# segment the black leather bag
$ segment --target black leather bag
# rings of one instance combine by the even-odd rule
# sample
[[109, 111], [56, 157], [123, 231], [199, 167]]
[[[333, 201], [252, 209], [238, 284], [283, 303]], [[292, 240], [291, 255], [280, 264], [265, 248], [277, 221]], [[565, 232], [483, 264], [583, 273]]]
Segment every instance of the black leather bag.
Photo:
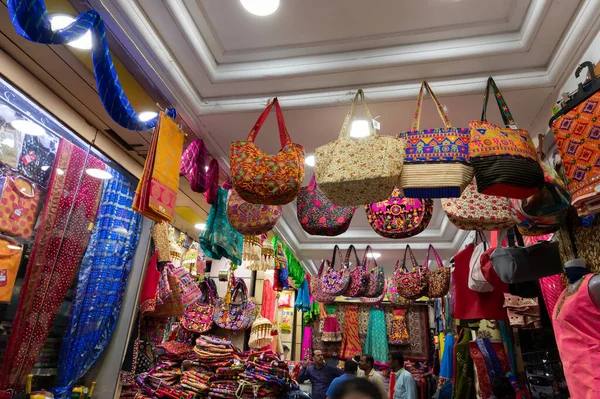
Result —
[[[515, 246], [513, 233], [511, 229], [508, 235], [509, 247], [499, 247], [491, 254], [491, 261], [495, 271], [503, 282], [511, 284], [526, 282], [553, 275], [562, 273], [564, 271], [560, 256], [558, 243], [555, 239], [548, 241], [541, 241], [529, 246], [524, 246], [522, 237], [518, 231], [515, 232], [519, 246]], [[499, 243], [504, 237], [507, 231], [503, 231], [500, 236]]]

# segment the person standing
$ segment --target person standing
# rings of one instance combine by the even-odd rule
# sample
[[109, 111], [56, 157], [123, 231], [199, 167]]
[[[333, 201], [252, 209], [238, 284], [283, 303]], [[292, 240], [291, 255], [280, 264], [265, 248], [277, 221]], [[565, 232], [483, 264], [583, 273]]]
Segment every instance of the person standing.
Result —
[[393, 399], [417, 399], [417, 394], [416, 383], [411, 373], [404, 368], [404, 357], [402, 353], [398, 352], [395, 352], [388, 355], [388, 364], [390, 368], [395, 374], [395, 385]]
[[344, 370], [345, 374], [341, 376], [334, 379], [330, 385], [326, 393], [327, 399], [331, 399], [336, 395], [340, 388], [346, 381], [351, 380], [357, 378], [356, 373], [358, 368], [358, 364], [352, 360], [350, 360], [345, 362], [344, 366]]
[[345, 373], [340, 369], [326, 364], [323, 354], [321, 350], [313, 350], [313, 365], [309, 365], [308, 359], [305, 359], [298, 376], [298, 383], [303, 383], [308, 379], [312, 385], [312, 399], [326, 399], [327, 395], [327, 390], [334, 379], [343, 375]]
[[374, 358], [370, 355], [362, 355], [359, 364], [360, 369], [364, 372], [364, 378], [365, 378], [376, 386], [379, 392], [381, 399], [387, 399], [387, 391], [384, 384], [382, 376], [374, 369]]

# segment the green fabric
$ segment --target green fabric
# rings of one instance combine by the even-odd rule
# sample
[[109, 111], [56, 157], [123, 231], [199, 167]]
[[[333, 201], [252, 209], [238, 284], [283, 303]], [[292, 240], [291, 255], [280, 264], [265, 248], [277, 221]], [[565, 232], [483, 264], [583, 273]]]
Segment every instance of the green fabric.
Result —
[[462, 337], [456, 344], [454, 348], [456, 355], [456, 367], [454, 371], [456, 378], [456, 383], [454, 387], [452, 398], [457, 399], [469, 398], [472, 397], [474, 390], [474, 365], [470, 355], [469, 343], [471, 338], [471, 329], [465, 328], [462, 333]]
[[334, 314], [336, 310], [336, 305], [334, 304], [327, 304], [325, 305], [325, 309], [327, 313], [328, 314]]
[[384, 310], [376, 307], [371, 307], [367, 335], [364, 348], [364, 354], [370, 354], [377, 361], [383, 363], [388, 363], [388, 344], [387, 333]]
[[289, 277], [297, 288], [301, 286], [305, 278], [306, 271], [303, 268], [300, 263], [296, 258], [294, 254], [287, 246], [284, 242], [279, 240], [276, 234], [272, 240], [273, 247], [275, 250], [280, 243], [287, 261], [288, 267], [288, 273]]

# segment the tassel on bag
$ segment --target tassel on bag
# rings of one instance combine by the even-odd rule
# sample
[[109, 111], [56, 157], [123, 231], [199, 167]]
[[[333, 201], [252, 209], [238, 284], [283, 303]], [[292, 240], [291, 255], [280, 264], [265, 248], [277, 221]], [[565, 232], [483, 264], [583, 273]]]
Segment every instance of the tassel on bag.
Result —
[[184, 176], [189, 174], [190, 186], [193, 192], [204, 193], [207, 188], [206, 164], [207, 150], [204, 141], [200, 139], [196, 139], [186, 148], [182, 155], [180, 166], [180, 176]]
[[253, 264], [257, 263], [261, 261], [261, 245], [260, 241], [261, 241], [259, 236], [246, 235], [244, 236], [243, 259], [245, 261], [249, 261]]
[[208, 204], [213, 204], [216, 200], [218, 191], [219, 181], [219, 165], [217, 159], [212, 159], [209, 165], [206, 178], [207, 182], [207, 188], [205, 194], [205, 198]]

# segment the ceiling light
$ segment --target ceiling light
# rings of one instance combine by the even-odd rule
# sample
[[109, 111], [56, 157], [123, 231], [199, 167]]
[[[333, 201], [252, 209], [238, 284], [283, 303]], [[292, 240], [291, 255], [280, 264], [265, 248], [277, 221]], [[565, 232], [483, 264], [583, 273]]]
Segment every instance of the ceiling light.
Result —
[[7, 246], [8, 249], [18, 250], [22, 250], [23, 249], [19, 246], [10, 244], [8, 245]]
[[144, 111], [138, 114], [138, 119], [143, 122], [146, 122], [158, 116], [158, 113], [153, 111]]
[[377, 259], [381, 257], [381, 254], [376, 252], [368, 252], [366, 256], [369, 258], [372, 258]]
[[86, 170], [86, 174], [90, 175], [89, 176], [103, 180], [107, 180], [112, 178], [113, 176], [112, 174], [104, 170], [95, 168], [87, 168]]
[[305, 163], [307, 166], [314, 167], [315, 165], [315, 156], [313, 155], [309, 155], [305, 157]]
[[204, 223], [198, 223], [194, 225], [195, 228], [199, 230], [204, 230], [206, 228], [206, 224]]
[[[65, 28], [69, 26], [74, 22], [75, 22], [75, 18], [69, 15], [61, 14], [53, 14], [50, 19], [51, 27], [52, 31], [57, 31]], [[71, 41], [66, 44], [75, 48], [84, 50], [88, 50], [92, 48], [92, 36], [91, 31], [88, 30], [86, 33], [79, 38]]]
[[352, 122], [350, 134], [351, 137], [359, 138], [366, 137], [370, 135], [370, 130], [368, 121], [364, 119], [357, 119]]
[[267, 16], [273, 14], [278, 8], [281, 0], [240, 0], [241, 4], [246, 10], [252, 14], [259, 16]]
[[39, 125], [29, 120], [19, 119], [20, 120], [15, 120], [11, 122], [12, 126], [21, 133], [33, 136], [42, 136], [46, 134], [45, 129]]

